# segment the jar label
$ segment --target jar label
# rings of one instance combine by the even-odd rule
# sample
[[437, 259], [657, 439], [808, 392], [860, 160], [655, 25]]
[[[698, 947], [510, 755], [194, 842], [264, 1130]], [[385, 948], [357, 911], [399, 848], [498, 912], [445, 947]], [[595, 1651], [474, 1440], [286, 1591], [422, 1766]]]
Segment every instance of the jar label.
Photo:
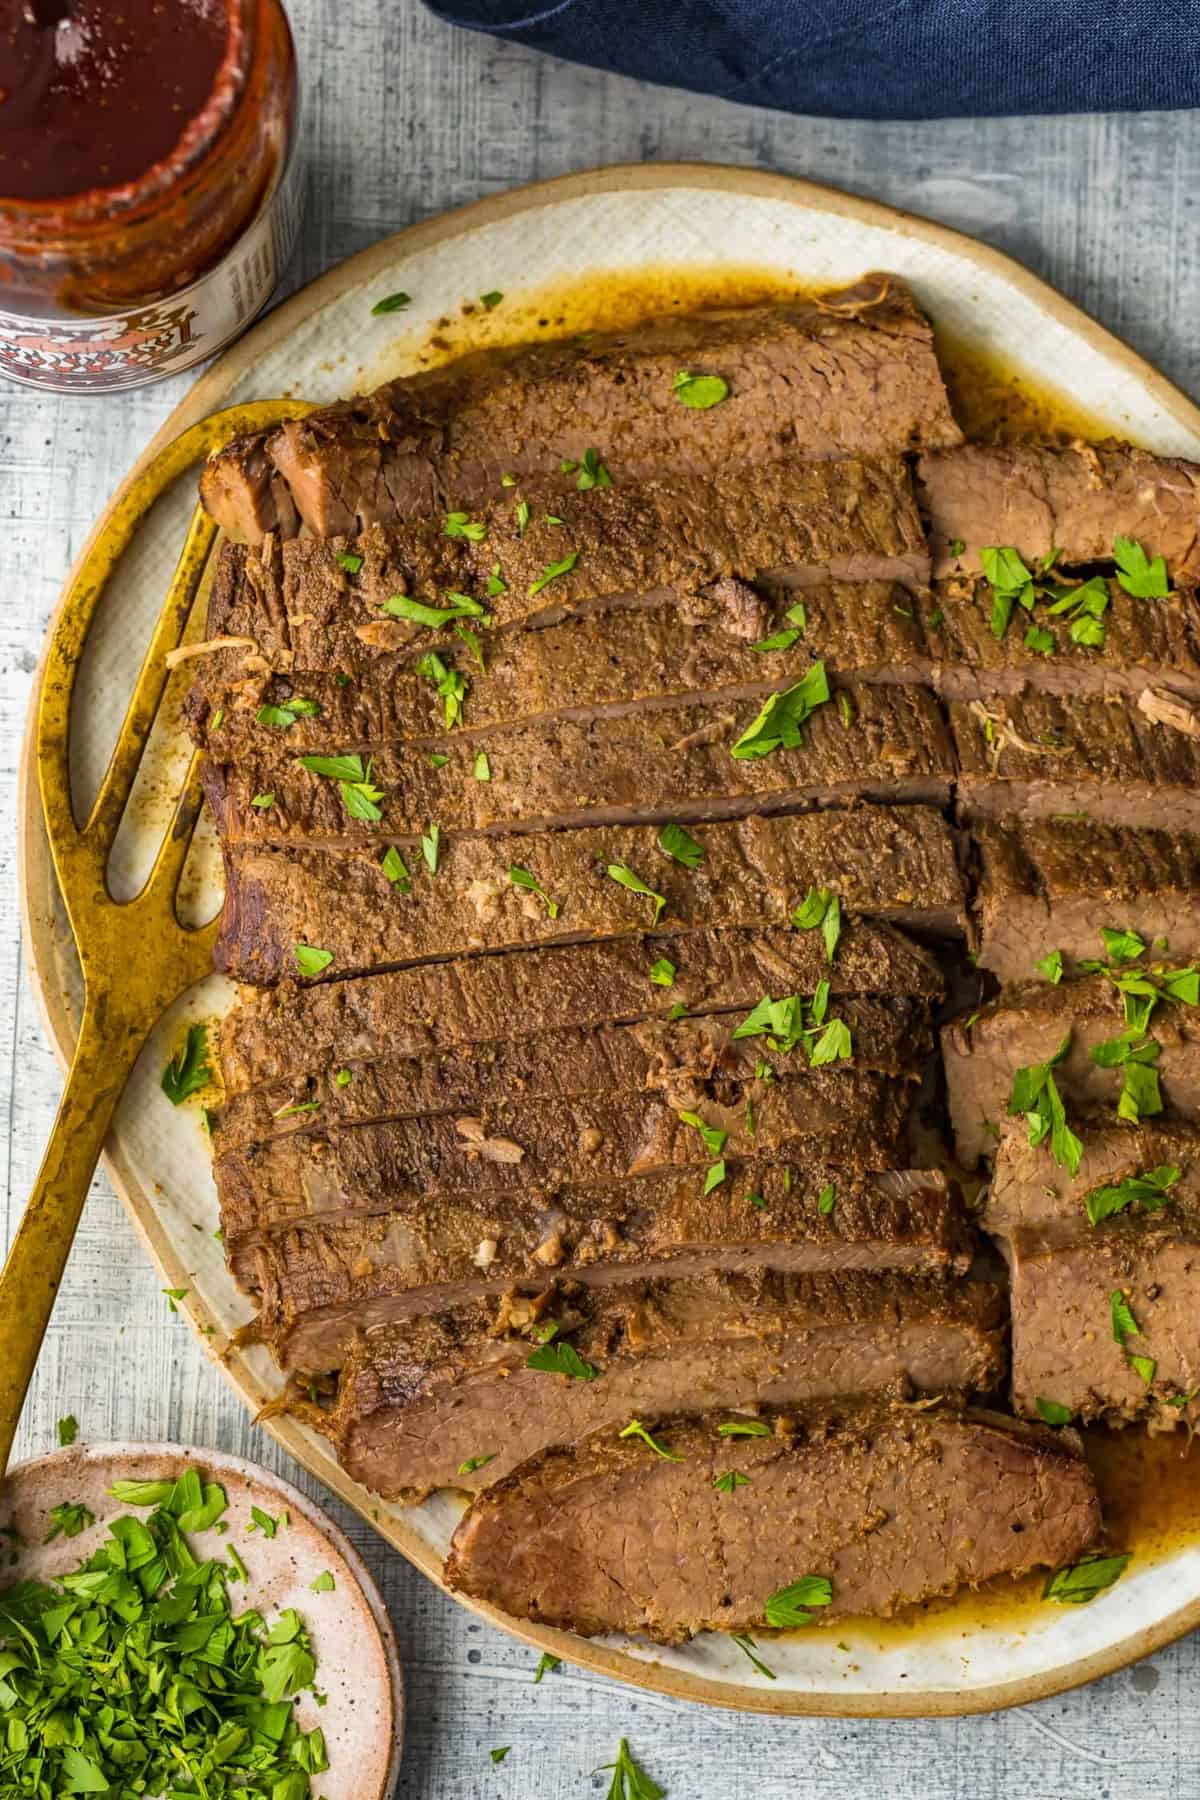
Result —
[[251, 226], [217, 265], [183, 292], [120, 314], [65, 320], [26, 317], [0, 310], [0, 372], [21, 383], [62, 392], [111, 391], [138, 386], [179, 372], [215, 354], [241, 333], [268, 301], [291, 252], [297, 232], [302, 202], [300, 159], [293, 154], [287, 170]]

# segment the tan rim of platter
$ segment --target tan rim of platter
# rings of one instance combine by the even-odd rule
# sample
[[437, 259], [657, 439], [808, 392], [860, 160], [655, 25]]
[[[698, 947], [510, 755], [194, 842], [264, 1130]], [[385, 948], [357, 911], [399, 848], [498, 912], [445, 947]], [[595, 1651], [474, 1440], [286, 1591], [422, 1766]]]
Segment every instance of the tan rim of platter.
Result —
[[[592, 196], [692, 188], [793, 205], [885, 229], [971, 261], [983, 280], [999, 279], [1132, 376], [1165, 416], [1200, 438], [1200, 409], [1143, 359], [1015, 261], [956, 232], [882, 205], [789, 177], [696, 163], [619, 167], [557, 179], [479, 202], [397, 234], [339, 266], [285, 302], [204, 373], [161, 428], [112, 500], [109, 512], [154, 454], [190, 425], [228, 404], [230, 395], [261, 358], [334, 297], [390, 268], [398, 258], [524, 215]], [[520, 1640], [581, 1667], [669, 1696], [766, 1714], [855, 1717], [954, 1716], [1035, 1701], [1099, 1678], [1164, 1647], [1200, 1625], [1200, 1598], [1092, 1655], [1035, 1675], [961, 1693], [811, 1694], [790, 1690], [774, 1693], [696, 1676], [558, 1632], [528, 1626], [470, 1600], [462, 1603]], [[48, 903], [54, 880], [42, 819], [28, 725], [19, 766], [19, 846], [21, 903], [34, 992], [55, 1052], [65, 1067], [73, 1050], [78, 1025], [55, 971], [62, 936]], [[371, 1514], [369, 1501], [335, 1464], [289, 1421], [271, 1418], [265, 1426], [296, 1460], [366, 1518], [423, 1573], [441, 1586], [441, 1557], [402, 1520]], [[185, 1286], [188, 1273], [127, 1157], [117, 1145], [105, 1153], [105, 1167], [167, 1286]], [[222, 1361], [222, 1372], [254, 1412], [271, 1398], [236, 1352]], [[106, 513], [80, 552], [80, 563], [105, 522]], [[62, 600], [49, 627], [55, 630], [62, 615]]]

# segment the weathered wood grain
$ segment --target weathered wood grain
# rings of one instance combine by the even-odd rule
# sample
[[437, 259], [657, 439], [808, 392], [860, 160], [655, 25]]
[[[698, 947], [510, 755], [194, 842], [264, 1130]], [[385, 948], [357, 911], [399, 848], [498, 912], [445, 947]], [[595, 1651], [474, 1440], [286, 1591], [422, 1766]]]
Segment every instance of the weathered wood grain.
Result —
[[[1012, 251], [1115, 329], [1190, 391], [1200, 394], [1200, 340], [1194, 304], [1200, 270], [1200, 126], [1195, 115], [876, 126], [811, 121], [701, 100], [558, 64], [439, 26], [412, 0], [290, 0], [308, 88], [309, 215], [294, 280], [307, 279], [391, 229], [514, 184], [603, 163], [689, 157], [797, 172], [926, 213]], [[1200, 1790], [1199, 1637], [1084, 1692], [1006, 1716], [941, 1723], [772, 1722], [695, 1710], [563, 1670], [532, 1686], [533, 1654], [473, 1621], [352, 1521], [349, 1529], [379, 1578], [398, 1629], [409, 1682], [409, 1750], [399, 1794], [455, 1800], [511, 1795], [556, 1800], [604, 1791], [608, 1778], [594, 1775], [624, 1733], [674, 1800], [1002, 1800], [1191, 1800]], [[18, 749], [35, 660], [50, 609], [75, 550], [121, 473], [178, 397], [183, 384], [167, 384], [111, 401], [59, 399], [0, 388], [0, 1139], [0, 1239], [7, 1243], [37, 1164], [60, 1084], [22, 972], [14, 851]], [[171, 1314], [120, 1206], [97, 1180], [18, 1445], [28, 1455], [52, 1446], [57, 1418], [73, 1411], [87, 1437], [172, 1438], [244, 1451], [294, 1475], [268, 1439], [253, 1428], [182, 1322]], [[489, 1748], [512, 1744], [506, 1763], [493, 1768]]]

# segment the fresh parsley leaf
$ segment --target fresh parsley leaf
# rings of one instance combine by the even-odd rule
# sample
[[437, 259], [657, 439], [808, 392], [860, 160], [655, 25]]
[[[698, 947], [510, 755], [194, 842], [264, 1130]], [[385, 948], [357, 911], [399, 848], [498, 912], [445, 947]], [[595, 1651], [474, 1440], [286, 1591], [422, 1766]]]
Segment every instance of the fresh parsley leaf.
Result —
[[572, 551], [558, 561], [545, 566], [541, 575], [531, 585], [528, 592], [530, 598], [535, 597], [551, 583], [574, 569], [578, 561], [579, 552]]
[[811, 1624], [813, 1615], [812, 1610], [829, 1606], [832, 1600], [832, 1584], [826, 1577], [807, 1576], [769, 1596], [765, 1606], [766, 1621], [769, 1626], [779, 1629], [794, 1628]]
[[1118, 535], [1114, 539], [1113, 550], [1117, 568], [1117, 580], [1121, 587], [1132, 596], [1142, 598], [1165, 598], [1170, 590], [1164, 558], [1159, 554], [1151, 562], [1140, 542]]
[[264, 705], [258, 709], [255, 716], [258, 723], [281, 729], [289, 729], [300, 716], [319, 716], [321, 709], [318, 702], [299, 696], [292, 696], [279, 705]]
[[803, 742], [803, 725], [817, 707], [830, 699], [830, 691], [824, 663], [819, 661], [813, 664], [799, 683], [768, 697], [756, 718], [731, 748], [731, 754], [737, 759], [760, 758], [780, 748], [796, 748]]
[[491, 768], [487, 753], [481, 750], [476, 753], [473, 764], [473, 776], [476, 781], [482, 783], [489, 783], [491, 779]]
[[673, 986], [677, 972], [676, 965], [668, 958], [660, 958], [650, 967], [649, 978], [652, 983], [665, 987]]
[[533, 1680], [535, 1684], [540, 1684], [545, 1674], [557, 1670], [561, 1665], [561, 1659], [556, 1657], [549, 1653], [543, 1652], [540, 1658]]
[[1085, 1206], [1089, 1222], [1094, 1226], [1106, 1218], [1122, 1212], [1136, 1203], [1149, 1212], [1159, 1211], [1168, 1203], [1170, 1189], [1181, 1179], [1182, 1168], [1171, 1165], [1162, 1165], [1143, 1171], [1140, 1175], [1123, 1177], [1119, 1183], [1099, 1186], [1085, 1196]]
[[513, 885], [530, 891], [543, 901], [550, 919], [557, 919], [561, 905], [548, 895], [529, 871], [521, 866], [511, 865], [509, 869], [509, 879]]
[[460, 1475], [469, 1475], [484, 1467], [495, 1458], [496, 1452], [469, 1458], [459, 1465], [456, 1472]]
[[526, 1366], [531, 1369], [559, 1374], [581, 1380], [592, 1380], [599, 1376], [601, 1370], [582, 1358], [570, 1343], [563, 1341], [556, 1341], [535, 1349], [527, 1358]]
[[363, 560], [362, 556], [354, 553], [340, 551], [335, 553], [335, 558], [340, 567], [349, 574], [356, 574], [361, 571]]
[[1060, 1568], [1051, 1575], [1044, 1586], [1042, 1597], [1063, 1604], [1087, 1604], [1117, 1581], [1131, 1559], [1130, 1552], [1113, 1556], [1094, 1555], [1083, 1558], [1079, 1563]]
[[411, 303], [411, 297], [405, 292], [396, 292], [381, 299], [372, 306], [371, 311], [373, 316], [389, 314], [407, 308]]
[[435, 823], [431, 823], [426, 833], [422, 834], [420, 840], [421, 852], [432, 876], [437, 874], [440, 852], [440, 827]]
[[1108, 928], [1101, 928], [1101, 935], [1108, 958], [1114, 965], [1134, 960], [1142, 955], [1147, 947], [1143, 938], [1135, 931], [1131, 929], [1116, 930]]
[[673, 822], [663, 826], [658, 835], [658, 845], [663, 852], [687, 868], [695, 869], [705, 857], [705, 848], [681, 826]]
[[991, 630], [996, 639], [1003, 639], [1016, 603], [1030, 611], [1034, 603], [1033, 576], [1014, 547], [1009, 546], [981, 547], [979, 554], [985, 577], [992, 588]]
[[668, 1021], [673, 1022], [686, 1016], [687, 1009], [682, 1003], [676, 1002], [671, 1008], [668, 1014]]
[[251, 806], [261, 810], [267, 810], [275, 804], [276, 796], [274, 792], [261, 792], [252, 797]]
[[626, 1739], [621, 1738], [616, 1763], [603, 1766], [614, 1770], [613, 1779], [607, 1793], [606, 1800], [665, 1800], [666, 1791], [651, 1779], [630, 1754]]
[[334, 960], [333, 952], [301, 943], [295, 945], [293, 951], [298, 971], [302, 977], [311, 978], [317, 976], [330, 966]]
[[950, 554], [956, 558], [960, 558], [964, 553], [966, 547], [963, 539], [957, 537], [949, 541], [948, 549]]
[[1140, 1335], [1140, 1329], [1124, 1296], [1119, 1289], [1114, 1289], [1110, 1295], [1111, 1328], [1113, 1340], [1118, 1344], [1123, 1344], [1126, 1338]]
[[727, 1167], [724, 1159], [720, 1159], [710, 1165], [706, 1173], [703, 1191], [705, 1197], [725, 1182], [727, 1174]]
[[417, 675], [433, 682], [439, 696], [443, 700], [445, 726], [448, 731], [461, 722], [465, 697], [468, 690], [468, 683], [461, 671], [448, 666], [436, 652], [429, 652], [418, 661], [416, 668]]
[[681, 1111], [678, 1115], [681, 1122], [697, 1130], [706, 1150], [714, 1157], [719, 1155], [727, 1140], [728, 1133], [707, 1124], [697, 1113], [689, 1111]]
[[790, 649], [801, 635], [799, 628], [791, 627], [780, 630], [761, 640], [754, 642], [750, 647], [752, 651], [759, 653], [768, 653]]
[[78, 1436], [78, 1423], [74, 1415], [68, 1415], [58, 1420], [57, 1427], [57, 1434], [58, 1442], [61, 1447], [66, 1447], [74, 1444]]
[[516, 512], [518, 536], [523, 536], [530, 522], [531, 510], [528, 503], [523, 500], [516, 505]]
[[411, 892], [411, 874], [402, 856], [395, 846], [389, 846], [381, 861], [380, 867], [385, 877], [393, 887], [403, 894]]
[[814, 1068], [827, 1065], [838, 1060], [850, 1059], [853, 1053], [851, 1033], [844, 1021], [839, 1018], [829, 1019], [821, 1034], [811, 1048], [809, 1057], [810, 1065]]
[[634, 1417], [618, 1434], [618, 1438], [625, 1439], [635, 1437], [646, 1443], [651, 1450], [661, 1459], [680, 1463], [684, 1458], [671, 1452], [649, 1432], [642, 1422]]
[[1064, 1059], [1070, 1047], [1071, 1035], [1069, 1029], [1053, 1056], [1044, 1063], [1022, 1067], [1017, 1070], [1008, 1104], [1008, 1115], [1025, 1114], [1029, 1129], [1029, 1142], [1034, 1148], [1049, 1137], [1053, 1159], [1073, 1176], [1077, 1174], [1082, 1154], [1082, 1143], [1068, 1126], [1064, 1106], [1052, 1073], [1053, 1067]]
[[834, 1183], [829, 1183], [822, 1190], [818, 1198], [817, 1205], [818, 1213], [826, 1216], [833, 1213], [835, 1202], [835, 1187]]
[[1055, 640], [1052, 633], [1044, 627], [1031, 624], [1025, 633], [1024, 644], [1031, 652], [1048, 656], [1055, 652]]
[[601, 459], [597, 450], [590, 448], [585, 451], [578, 469], [576, 485], [578, 491], [588, 491], [594, 488], [607, 488], [612, 486], [611, 475]]
[[507, 583], [503, 579], [500, 562], [495, 562], [488, 580], [487, 591], [488, 597], [496, 597], [508, 591]]
[[272, 1539], [276, 1536], [279, 1522], [256, 1505], [251, 1505], [251, 1516], [249, 1531], [260, 1530], [265, 1538]]
[[510, 1746], [502, 1746], [491, 1749], [489, 1753], [493, 1764], [498, 1764], [502, 1763], [510, 1752]]
[[725, 400], [729, 393], [728, 383], [721, 377], [709, 375], [694, 375], [683, 369], [676, 373], [672, 385], [672, 393], [683, 404], [693, 410], [707, 410]]
[[1070, 1408], [1056, 1401], [1037, 1396], [1034, 1401], [1039, 1417], [1046, 1423], [1053, 1426], [1063, 1426], [1069, 1424], [1073, 1415]]
[[1128, 1358], [1130, 1366], [1143, 1382], [1148, 1386], [1153, 1382], [1156, 1371], [1156, 1360], [1147, 1357], [1131, 1354]]
[[382, 817], [380, 804], [385, 794], [371, 782], [372, 763], [369, 759], [365, 768], [360, 755], [301, 755], [297, 760], [306, 771], [337, 782], [343, 802], [350, 817], [362, 821], [379, 821]]
[[1052, 985], [1058, 985], [1062, 979], [1064, 967], [1063, 952], [1059, 949], [1054, 949], [1034, 964], [1035, 968], [1040, 975]]
[[444, 535], [452, 539], [464, 539], [477, 543], [483, 541], [487, 535], [487, 527], [484, 522], [471, 520], [468, 513], [460, 511], [451, 511], [446, 514], [444, 524]]
[[95, 1516], [85, 1504], [78, 1502], [66, 1502], [54, 1506], [50, 1511], [51, 1525], [43, 1540], [46, 1545], [61, 1535], [69, 1539], [76, 1537], [95, 1523]]
[[177, 1106], [209, 1084], [212, 1079], [212, 1072], [208, 1061], [207, 1028], [202, 1024], [189, 1026], [183, 1045], [164, 1069], [161, 1078], [161, 1088], [172, 1104]]
[[500, 304], [504, 297], [502, 291], [494, 290], [480, 296], [481, 303], [490, 311]]
[[634, 871], [624, 864], [609, 864], [606, 871], [609, 877], [632, 893], [650, 898], [654, 903], [652, 924], [656, 926], [667, 903], [667, 899], [644, 883]]
[[723, 1422], [717, 1426], [718, 1435], [725, 1437], [768, 1437], [772, 1435], [771, 1427], [758, 1420], [744, 1419]]
[[434, 629], [440, 629], [464, 617], [486, 618], [486, 609], [470, 595], [456, 593], [446, 596], [451, 604], [441, 609], [404, 595], [393, 595], [382, 603], [381, 609], [385, 614]]
[[347, 1068], [343, 1068], [338, 1070], [335, 1076], [335, 1088], [339, 1089], [343, 1089], [352, 1083], [352, 1072]]
[[755, 1640], [746, 1633], [731, 1633], [731, 1640], [743, 1653], [757, 1670], [767, 1679], [776, 1680], [776, 1674], [758, 1655]]
[[750, 1485], [750, 1478], [739, 1472], [730, 1470], [715, 1477], [712, 1485], [716, 1491], [724, 1493], [732, 1493], [736, 1488]]
[[791, 914], [790, 923], [799, 930], [821, 928], [826, 951], [827, 962], [832, 963], [842, 931], [840, 899], [828, 889], [810, 887], [803, 902]]
[[335, 1578], [330, 1570], [320, 1572], [310, 1585], [311, 1591], [315, 1593], [330, 1592], [335, 1591], [336, 1585]]

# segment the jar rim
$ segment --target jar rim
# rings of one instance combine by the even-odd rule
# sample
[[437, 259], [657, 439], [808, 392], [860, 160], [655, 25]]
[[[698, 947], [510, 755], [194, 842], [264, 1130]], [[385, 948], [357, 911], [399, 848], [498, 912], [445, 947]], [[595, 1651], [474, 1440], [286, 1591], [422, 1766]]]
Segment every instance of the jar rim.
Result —
[[59, 241], [76, 230], [85, 231], [103, 220], [111, 223], [114, 214], [130, 215], [154, 203], [173, 187], [187, 178], [215, 145], [235, 114], [245, 84], [254, 44], [254, 0], [223, 0], [227, 29], [224, 50], [208, 96], [200, 110], [190, 118], [170, 151], [129, 182], [80, 190], [73, 194], [36, 199], [18, 199], [0, 194], [0, 234], [7, 228], [36, 237], [47, 230]]

